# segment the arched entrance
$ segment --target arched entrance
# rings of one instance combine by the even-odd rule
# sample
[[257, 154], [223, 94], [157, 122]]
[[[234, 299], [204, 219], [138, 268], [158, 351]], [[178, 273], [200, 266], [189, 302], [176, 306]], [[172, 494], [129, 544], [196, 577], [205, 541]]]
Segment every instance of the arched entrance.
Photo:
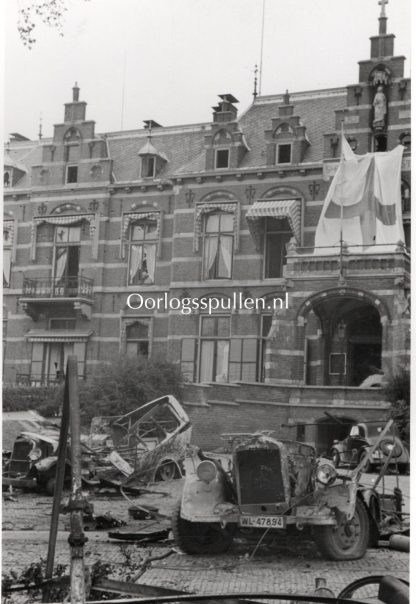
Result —
[[325, 292], [313, 297], [305, 307], [304, 317], [305, 355], [305, 380], [307, 384], [320, 384], [336, 386], [360, 386], [367, 377], [382, 372], [382, 354], [383, 328], [379, 309], [370, 297], [360, 293], [344, 291]]

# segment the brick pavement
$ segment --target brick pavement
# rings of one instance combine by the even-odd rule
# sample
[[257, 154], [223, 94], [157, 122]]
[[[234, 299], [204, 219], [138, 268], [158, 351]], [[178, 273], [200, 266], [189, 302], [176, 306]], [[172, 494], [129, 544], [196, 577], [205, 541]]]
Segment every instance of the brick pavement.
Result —
[[[254, 546], [238, 540], [226, 555], [216, 556], [189, 556], [175, 552], [166, 559], [153, 563], [142, 577], [141, 582], [152, 585], [162, 584], [167, 587], [203, 593], [250, 591], [286, 591], [306, 593], [313, 589], [315, 577], [326, 577], [328, 586], [336, 592], [355, 579], [368, 575], [391, 573], [407, 579], [409, 570], [409, 554], [381, 548], [369, 550], [363, 559], [349, 562], [332, 562], [322, 559], [312, 542], [298, 540], [298, 545], [294, 548], [292, 539], [291, 546], [280, 541], [279, 547], [260, 547], [254, 559], [249, 558]], [[3, 570], [22, 569], [42, 557], [46, 557], [49, 524], [52, 499], [32, 494], [18, 494], [18, 502], [5, 501], [3, 508]], [[134, 565], [139, 564], [151, 551], [158, 554], [167, 551], [171, 544], [140, 547], [109, 540], [105, 532], [88, 532], [89, 541], [86, 546], [86, 561], [90, 565], [97, 560], [112, 563], [119, 579], [127, 571], [125, 550]], [[175, 481], [170, 485], [158, 483], [154, 488], [160, 494], [150, 494], [131, 499], [135, 503], [156, 505], [163, 514], [169, 514], [173, 504], [180, 495], [182, 481]], [[110, 511], [118, 518], [128, 521], [127, 508], [132, 504], [121, 497], [113, 498], [94, 498], [95, 513], [100, 514]], [[68, 533], [63, 530], [68, 520], [65, 516], [60, 518], [60, 529], [58, 536], [56, 562], [68, 565], [69, 559]], [[128, 529], [135, 530], [147, 523], [129, 520]], [[406, 476], [402, 487], [408, 502], [409, 480]], [[390, 487], [394, 486], [394, 477], [388, 477]]]

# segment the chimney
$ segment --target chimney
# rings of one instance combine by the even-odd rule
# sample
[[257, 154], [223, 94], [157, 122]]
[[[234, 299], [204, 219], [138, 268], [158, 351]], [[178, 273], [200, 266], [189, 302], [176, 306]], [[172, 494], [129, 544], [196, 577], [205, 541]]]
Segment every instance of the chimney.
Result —
[[237, 108], [233, 105], [239, 102], [233, 95], [229, 94], [221, 94], [219, 96], [221, 100], [217, 106], [212, 108], [214, 109], [213, 118], [213, 122], [217, 123], [221, 123], [235, 121], [237, 117]]

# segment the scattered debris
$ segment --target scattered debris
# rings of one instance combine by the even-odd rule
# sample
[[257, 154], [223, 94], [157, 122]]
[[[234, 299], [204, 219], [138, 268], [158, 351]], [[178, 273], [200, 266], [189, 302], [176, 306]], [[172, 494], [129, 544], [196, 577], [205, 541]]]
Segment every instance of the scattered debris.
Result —
[[126, 541], [139, 541], [142, 543], [152, 543], [163, 540], [167, 539], [169, 536], [170, 529], [164, 529], [162, 530], [149, 531], [127, 532], [109, 532], [108, 534], [109, 538], [121, 540]]
[[84, 529], [87, 530], [96, 530], [94, 531], [107, 530], [113, 528], [118, 528], [126, 525], [127, 523], [112, 516], [110, 512], [107, 512], [103, 515], [99, 515], [89, 514], [84, 516], [83, 519]]
[[410, 552], [410, 537], [404, 535], [400, 535], [396, 534], [391, 536], [389, 540], [389, 547], [394, 550], [406, 552]]
[[128, 513], [131, 518], [135, 520], [146, 520], [156, 518], [158, 515], [158, 508], [151, 506], [147, 506], [145, 507], [136, 505], [132, 506], [128, 508]]

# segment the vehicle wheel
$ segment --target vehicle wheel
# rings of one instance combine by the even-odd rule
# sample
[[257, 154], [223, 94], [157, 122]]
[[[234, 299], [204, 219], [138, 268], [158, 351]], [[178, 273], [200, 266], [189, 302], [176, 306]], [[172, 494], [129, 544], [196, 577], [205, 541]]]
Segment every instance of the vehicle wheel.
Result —
[[315, 539], [322, 553], [328, 558], [332, 560], [351, 560], [361, 558], [365, 553], [369, 544], [370, 532], [370, 525], [367, 510], [363, 502], [357, 497], [355, 512], [353, 518], [349, 521], [344, 521], [338, 527], [328, 526], [323, 526], [315, 527], [314, 533]]
[[[353, 582], [344, 588], [339, 594], [337, 598], [340, 599], [352, 599], [360, 601], [380, 601], [378, 597], [380, 586], [380, 584], [385, 577], [382, 575], [375, 575], [361, 578]], [[410, 584], [407, 581], [400, 579], [398, 579], [404, 588]]]
[[171, 461], [163, 462], [159, 467], [156, 472], [155, 481], [169, 481], [173, 479], [177, 479], [181, 477], [179, 469], [175, 462]]
[[[372, 462], [371, 464], [370, 460], [367, 460], [367, 461], [363, 467], [362, 466], [362, 471], [365, 473], [369, 473], [372, 471], [373, 467]], [[358, 463], [359, 465], [366, 454], [366, 451], [363, 451], [360, 455]]]
[[182, 519], [180, 515], [180, 503], [175, 510], [172, 519], [172, 531], [175, 542], [185, 553], [192, 554], [221, 554], [228, 550], [232, 542], [233, 537], [230, 531], [226, 529], [222, 529], [219, 523], [212, 523], [192, 522]]
[[330, 453], [330, 457], [336, 469], [337, 468], [338, 468], [340, 464], [340, 455], [338, 450], [336, 449], [331, 449]]
[[50, 477], [45, 484], [45, 490], [47, 495], [52, 496], [54, 495], [55, 489], [55, 477]]

